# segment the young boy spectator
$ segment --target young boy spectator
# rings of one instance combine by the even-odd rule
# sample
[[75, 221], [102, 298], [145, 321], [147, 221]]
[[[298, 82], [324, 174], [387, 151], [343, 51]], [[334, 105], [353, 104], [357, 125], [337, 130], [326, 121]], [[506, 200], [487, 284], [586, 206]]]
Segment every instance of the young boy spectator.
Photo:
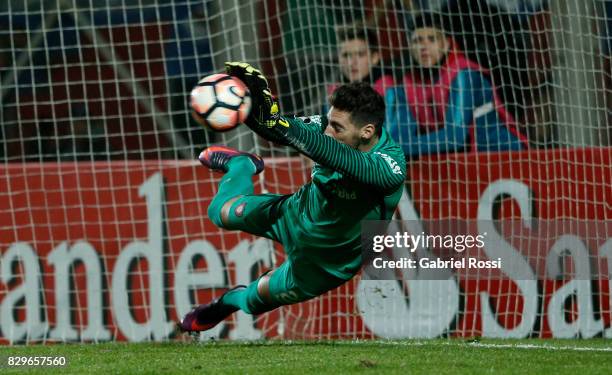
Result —
[[378, 48], [377, 37], [375, 31], [364, 26], [355, 25], [345, 27], [340, 29], [337, 34], [337, 38], [339, 43], [338, 58], [341, 73], [340, 82], [328, 86], [327, 91], [328, 97], [341, 84], [356, 82], [366, 82], [371, 84], [375, 91], [384, 96], [385, 89], [393, 86], [393, 79], [391, 75], [385, 73], [380, 64], [381, 57]]
[[474, 62], [467, 59], [459, 49], [453, 39], [445, 33], [440, 15], [426, 13], [414, 19], [414, 28], [410, 36], [410, 53], [413, 64], [402, 80], [401, 85], [386, 90], [387, 112], [387, 126], [391, 134], [400, 144], [407, 158], [413, 158], [421, 155], [456, 152], [518, 150], [526, 148], [528, 144], [526, 138], [520, 134], [511, 115], [506, 111], [503, 104], [498, 98], [487, 71]]

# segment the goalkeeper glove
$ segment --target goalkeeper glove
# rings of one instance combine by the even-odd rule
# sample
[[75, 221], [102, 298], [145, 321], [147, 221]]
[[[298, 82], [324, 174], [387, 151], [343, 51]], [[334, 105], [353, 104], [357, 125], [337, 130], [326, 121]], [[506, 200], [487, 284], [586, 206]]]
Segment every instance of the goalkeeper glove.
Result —
[[280, 116], [278, 102], [269, 89], [267, 80], [260, 71], [249, 64], [244, 62], [226, 62], [225, 65], [227, 74], [235, 77], [241, 80], [249, 89], [252, 100], [252, 110], [244, 123], [255, 132], [267, 140], [278, 144], [285, 145], [289, 144], [284, 136], [290, 124]]

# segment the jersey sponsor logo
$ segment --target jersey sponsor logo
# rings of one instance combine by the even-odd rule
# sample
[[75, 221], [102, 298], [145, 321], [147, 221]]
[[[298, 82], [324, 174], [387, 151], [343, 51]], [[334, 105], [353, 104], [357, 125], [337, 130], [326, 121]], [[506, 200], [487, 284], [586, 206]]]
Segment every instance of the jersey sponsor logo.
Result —
[[[344, 200], [356, 200], [358, 199], [356, 190], [342, 186], [344, 185], [341, 181], [337, 180], [331, 180], [322, 184], [318, 184], [319, 187], [328, 194], [332, 194], [337, 197]], [[321, 169], [319, 169], [319, 173], [321, 173]]]
[[338, 187], [334, 192], [339, 198], [347, 200], [356, 200], [357, 196], [356, 191], [352, 190], [347, 190], [343, 188]]
[[398, 162], [388, 155], [380, 152], [374, 152], [374, 154], [380, 155], [387, 163], [390, 166], [393, 173], [396, 174], [402, 175], [403, 174], [401, 170], [401, 168]]

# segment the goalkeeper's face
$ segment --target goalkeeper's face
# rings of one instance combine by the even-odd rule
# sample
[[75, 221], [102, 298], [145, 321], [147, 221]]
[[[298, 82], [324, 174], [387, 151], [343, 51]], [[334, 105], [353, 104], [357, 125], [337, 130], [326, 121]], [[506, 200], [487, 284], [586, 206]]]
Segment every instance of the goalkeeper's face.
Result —
[[346, 111], [340, 110], [332, 106], [328, 113], [328, 125], [325, 130], [325, 134], [333, 138], [342, 143], [346, 144], [351, 147], [363, 151], [367, 151], [370, 147], [371, 142], [370, 142], [375, 135], [375, 129], [374, 125], [356, 126], [351, 120], [351, 114]]

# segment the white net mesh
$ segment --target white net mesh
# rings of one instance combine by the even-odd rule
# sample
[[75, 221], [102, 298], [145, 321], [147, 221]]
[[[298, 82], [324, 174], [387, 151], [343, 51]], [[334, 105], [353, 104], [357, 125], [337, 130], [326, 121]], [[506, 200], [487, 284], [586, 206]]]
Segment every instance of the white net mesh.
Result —
[[[439, 146], [455, 142], [443, 137], [430, 150], [409, 155], [409, 175], [398, 215], [419, 232], [421, 219], [466, 219], [499, 218], [589, 221], [592, 228], [562, 231], [541, 249], [519, 237], [507, 239], [529, 268], [550, 259], [554, 242], [563, 233], [582, 240], [564, 245], [575, 266], [586, 259], [593, 277], [589, 280], [556, 278], [529, 280], [508, 273], [503, 280], [453, 277], [445, 280], [363, 282], [358, 278], [321, 297], [254, 318], [242, 313], [203, 336], [236, 338], [341, 338], [466, 336], [535, 337], [612, 336], [610, 208], [612, 182], [610, 136], [612, 117], [611, 32], [612, 2], [602, 0], [428, 1], [358, 0], [277, 1], [106, 0], [6, 1], [0, 5], [1, 156], [0, 179], [0, 338], [3, 343], [42, 341], [164, 340], [171, 337], [171, 324], [197, 303], [203, 303], [232, 286], [251, 282], [263, 271], [281, 263], [284, 256], [281, 247], [249, 235], [219, 230], [209, 220], [206, 212], [219, 179], [193, 161], [201, 149], [217, 142], [267, 156], [268, 164], [255, 189], [260, 192], [291, 193], [309, 180], [310, 162], [293, 151], [258, 139], [245, 126], [221, 135], [207, 131], [190, 119], [186, 97], [200, 77], [223, 70], [224, 61], [243, 60], [261, 67], [286, 114], [321, 114], [331, 89], [358, 73], [359, 51], [343, 51], [342, 31], [374, 33], [368, 49], [380, 62], [362, 78], [383, 88], [404, 87], [404, 77], [416, 68], [412, 30], [423, 11], [434, 11], [452, 46], [491, 86], [478, 88], [492, 97], [471, 109], [464, 123], [450, 123], [450, 111], [432, 120], [433, 132], [452, 126], [474, 127], [493, 112], [502, 125], [510, 124], [528, 142], [530, 150], [508, 152], [497, 138], [485, 138], [492, 147], [485, 150], [473, 142], [480, 135], [465, 130], [464, 142], [452, 149]], [[434, 78], [421, 93], [432, 96], [427, 103], [410, 109], [420, 128], [458, 92], [453, 73], [446, 76], [434, 67], [418, 71]], [[396, 139], [409, 151], [411, 142], [399, 131]], [[408, 100], [422, 98], [407, 91]], [[388, 113], [399, 117], [400, 106]]]

